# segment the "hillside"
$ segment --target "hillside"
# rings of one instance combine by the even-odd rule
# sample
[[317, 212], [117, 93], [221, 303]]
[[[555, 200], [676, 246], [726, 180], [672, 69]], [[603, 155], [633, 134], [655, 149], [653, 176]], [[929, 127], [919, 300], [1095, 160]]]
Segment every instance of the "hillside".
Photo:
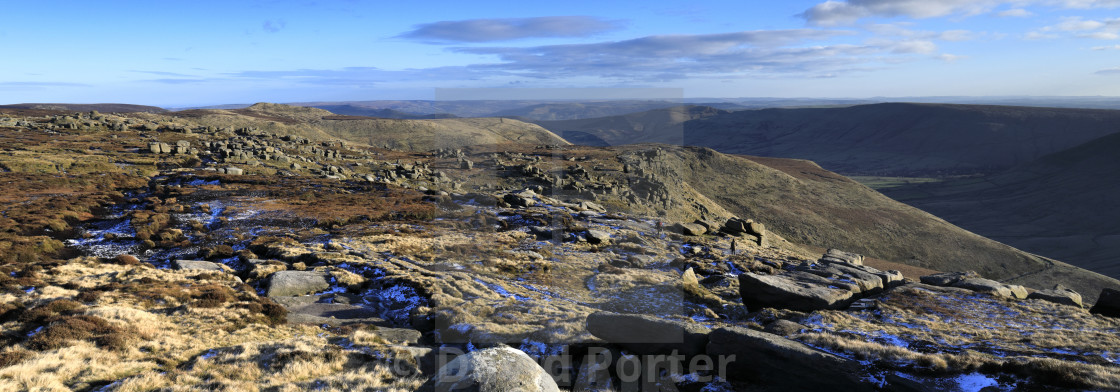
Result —
[[[1068, 264], [1030, 254], [965, 230], [930, 214], [887, 197], [843, 176], [827, 171], [809, 161], [727, 155], [703, 148], [661, 146], [656, 154], [640, 146], [622, 148], [622, 160], [643, 169], [642, 173], [652, 173], [666, 188], [669, 195], [699, 194], [719, 209], [678, 198], [674, 200], [674, 205], [699, 211], [726, 211], [734, 215], [754, 218], [790, 242], [827, 248], [840, 248], [887, 260], [941, 271], [974, 270], [989, 278], [1014, 282], [1037, 288], [1047, 288], [1058, 281], [1083, 293], [1096, 293], [1105, 287], [1120, 287], [1114, 279], [1079, 269]], [[655, 209], [651, 213], [664, 213]]]
[[[729, 112], [683, 122], [684, 144], [709, 147], [728, 153], [764, 156], [809, 159], [830, 170], [850, 175], [936, 176], [952, 174], [992, 173], [1119, 131], [1120, 111], [1106, 110], [963, 105], [890, 103], [834, 108], [770, 109]], [[647, 121], [636, 119], [646, 115], [654, 119], [664, 116], [660, 111], [629, 115], [627, 119], [548, 123], [552, 130], [567, 132], [577, 131], [593, 135], [613, 145], [644, 142], [674, 137], [680, 131], [674, 126], [664, 127], [657, 133], [642, 132]]]
[[887, 195], [930, 212], [969, 230], [1027, 251], [1070, 262], [1081, 267], [1120, 279], [1120, 223], [1111, 212], [1120, 210], [1120, 200], [1115, 196], [1120, 190], [1113, 178], [1120, 170], [1120, 134], [1112, 134], [1042, 158], [999, 174], [975, 179], [960, 179], [937, 184], [891, 188], [884, 191]]

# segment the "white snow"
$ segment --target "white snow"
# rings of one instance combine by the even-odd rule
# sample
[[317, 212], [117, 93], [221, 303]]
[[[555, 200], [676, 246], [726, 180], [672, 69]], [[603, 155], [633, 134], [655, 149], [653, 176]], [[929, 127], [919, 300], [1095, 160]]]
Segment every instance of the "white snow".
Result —
[[999, 384], [996, 380], [979, 373], [972, 373], [958, 376], [954, 381], [957, 382], [959, 390], [966, 392], [977, 392], [984, 388], [991, 386], [998, 386]]

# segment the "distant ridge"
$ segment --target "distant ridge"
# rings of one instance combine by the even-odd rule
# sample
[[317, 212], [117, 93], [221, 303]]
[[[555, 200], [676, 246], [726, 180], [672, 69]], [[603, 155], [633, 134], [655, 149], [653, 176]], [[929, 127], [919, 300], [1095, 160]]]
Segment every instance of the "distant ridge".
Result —
[[110, 113], [134, 113], [138, 112], [151, 113], [166, 113], [170, 111], [159, 107], [129, 104], [109, 103], [87, 104], [51, 103], [20, 103], [22, 104], [0, 105], [0, 108], [17, 109], [46, 110], [68, 111], [77, 112], [96, 111]]
[[458, 116], [446, 113], [437, 113], [431, 114], [413, 113], [389, 109], [381, 109], [357, 106], [353, 105], [316, 105], [310, 107], [313, 107], [329, 111], [336, 114], [343, 115], [395, 119], [432, 119], [457, 118]]
[[812, 160], [829, 170], [849, 175], [883, 175], [916, 176], [992, 173], [1119, 131], [1120, 111], [1112, 110], [939, 104], [886, 103], [845, 107], [747, 110], [721, 113], [682, 121], [681, 126], [648, 127], [655, 119], [664, 118], [664, 112], [652, 111], [608, 118], [540, 123], [547, 128], [561, 134], [580, 132], [587, 134], [583, 139], [599, 138], [611, 145], [667, 140], [683, 133], [683, 144], [712, 148], [727, 153]]

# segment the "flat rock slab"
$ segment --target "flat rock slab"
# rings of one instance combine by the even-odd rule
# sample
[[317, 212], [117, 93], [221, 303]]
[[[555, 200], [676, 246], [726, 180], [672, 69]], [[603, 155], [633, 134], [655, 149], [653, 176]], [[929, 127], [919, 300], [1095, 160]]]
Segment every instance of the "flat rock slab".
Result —
[[728, 361], [727, 372], [729, 377], [748, 380], [780, 390], [831, 391], [872, 391], [877, 389], [870, 384], [861, 381], [859, 377], [861, 367], [858, 362], [833, 355], [777, 335], [738, 327], [726, 327], [713, 330], [709, 335], [707, 354], [717, 361], [723, 360]]
[[671, 320], [666, 320], [653, 316], [637, 314], [626, 314], [607, 312], [598, 312], [588, 316], [586, 323], [588, 332], [601, 339], [621, 346], [637, 354], [671, 354], [675, 349], [682, 355], [689, 356], [703, 354], [708, 341], [707, 336], [709, 329], [700, 325]]
[[989, 293], [1001, 297], [1010, 298], [1014, 296], [1013, 291], [1007, 286], [996, 281], [982, 278], [965, 278], [951, 285], [954, 287], [963, 288], [983, 293]]
[[200, 260], [175, 260], [173, 264], [176, 269], [183, 270], [203, 270], [219, 272], [227, 272], [232, 271], [230, 268], [222, 264]]
[[832, 282], [825, 278], [805, 272], [790, 272], [777, 275], [764, 275], [748, 272], [739, 275], [740, 293], [744, 303], [752, 311], [767, 307], [803, 311], [808, 311], [828, 309], [840, 309], [846, 307], [853, 298], [853, 292], [849, 289], [834, 288]]
[[920, 277], [921, 283], [936, 286], [951, 286], [967, 278], [980, 278], [980, 275], [973, 271], [965, 271], [963, 272], [947, 272], [923, 276]]
[[313, 324], [319, 325], [324, 324], [335, 326], [360, 323], [378, 325], [388, 325], [387, 321], [380, 318], [380, 314], [368, 308], [353, 305], [341, 304], [313, 303], [288, 308], [288, 323]]
[[270, 276], [267, 291], [267, 296], [271, 297], [284, 296], [297, 296], [321, 292], [329, 289], [330, 285], [327, 281], [325, 274], [320, 272], [308, 271], [279, 271], [274, 273]]

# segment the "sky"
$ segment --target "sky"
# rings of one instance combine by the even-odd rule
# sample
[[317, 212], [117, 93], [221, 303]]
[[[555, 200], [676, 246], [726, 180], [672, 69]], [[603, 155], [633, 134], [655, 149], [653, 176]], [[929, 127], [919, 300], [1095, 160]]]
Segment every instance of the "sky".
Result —
[[99, 103], [108, 102], [177, 107], [240, 103], [412, 99], [437, 99], [440, 91], [476, 89], [536, 89], [540, 91], [572, 89], [681, 92], [685, 98], [776, 97], [852, 98], [938, 96], [1120, 96], [1120, 0], [772, 0], [623, 2], [568, 0], [555, 2], [431, 1], [58, 1], [42, 0], [4, 2], [0, 43], [0, 104], [35, 102]]

